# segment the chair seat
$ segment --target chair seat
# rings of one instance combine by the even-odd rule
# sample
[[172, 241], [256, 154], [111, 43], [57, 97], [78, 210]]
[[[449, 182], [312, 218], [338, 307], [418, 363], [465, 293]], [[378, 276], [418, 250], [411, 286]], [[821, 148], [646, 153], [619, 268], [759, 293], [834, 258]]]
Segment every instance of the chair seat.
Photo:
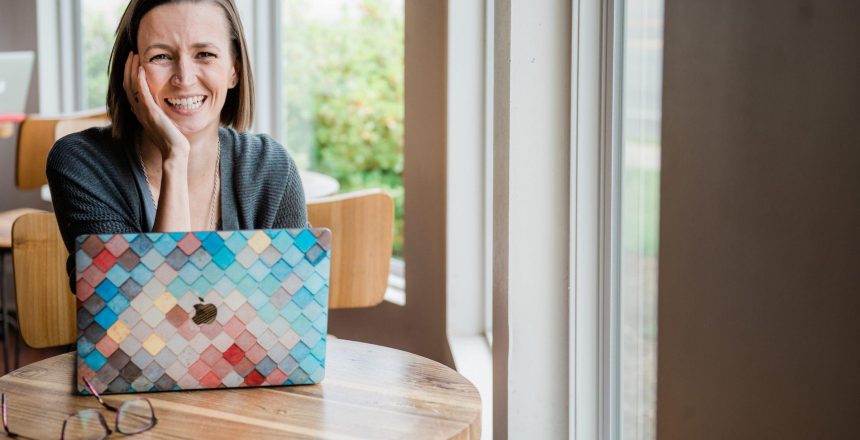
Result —
[[20, 208], [4, 211], [0, 211], [0, 249], [11, 249], [11, 234], [12, 226], [17, 219], [21, 216], [28, 213], [44, 212], [46, 211], [30, 208]]

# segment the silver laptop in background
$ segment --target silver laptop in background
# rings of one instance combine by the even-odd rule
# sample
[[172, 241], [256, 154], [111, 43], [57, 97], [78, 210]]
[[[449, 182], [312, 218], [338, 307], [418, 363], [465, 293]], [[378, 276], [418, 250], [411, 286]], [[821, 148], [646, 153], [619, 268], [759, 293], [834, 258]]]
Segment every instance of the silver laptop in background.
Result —
[[19, 51], [15, 52], [0, 52], [0, 115], [9, 114], [20, 114], [25, 112], [26, 100], [28, 93], [34, 59], [34, 53], [31, 51]]

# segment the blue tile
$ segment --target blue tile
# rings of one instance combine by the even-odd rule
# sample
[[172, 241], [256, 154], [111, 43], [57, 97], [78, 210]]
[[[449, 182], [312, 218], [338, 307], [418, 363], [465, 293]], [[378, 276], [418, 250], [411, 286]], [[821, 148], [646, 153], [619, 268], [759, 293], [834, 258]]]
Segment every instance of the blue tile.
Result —
[[235, 254], [239, 252], [245, 247], [247, 246], [247, 240], [240, 234], [232, 234], [224, 241], [224, 245], [228, 248]]
[[299, 262], [304, 260], [304, 254], [297, 248], [295, 246], [291, 247], [284, 253], [283, 260], [287, 263], [292, 267], [299, 263]]
[[312, 323], [306, 318], [302, 315], [299, 315], [295, 320], [291, 322], [292, 328], [298, 335], [302, 335], [312, 327]]
[[225, 273], [227, 277], [235, 283], [237, 283], [246, 275], [247, 271], [238, 261], [235, 261], [226, 268]]
[[295, 320], [301, 314], [301, 310], [294, 302], [289, 302], [281, 311], [280, 313], [287, 321], [291, 322]]
[[109, 329], [117, 320], [118, 316], [108, 307], [104, 307], [99, 313], [95, 315], [94, 320], [97, 323], [104, 329]]
[[298, 305], [299, 308], [304, 308], [307, 304], [313, 300], [313, 295], [306, 289], [303, 287], [293, 295], [292, 302]]
[[305, 359], [311, 352], [310, 348], [303, 343], [299, 341], [292, 349], [289, 354], [299, 362], [299, 363]]
[[175, 239], [169, 234], [163, 234], [153, 243], [153, 247], [163, 256], [167, 255], [174, 249], [175, 249], [177, 244]]
[[275, 276], [279, 281], [282, 281], [288, 277], [292, 273], [292, 269], [284, 260], [280, 259], [271, 267], [271, 274]]
[[308, 289], [308, 291], [314, 293], [318, 292], [321, 288], [325, 286], [325, 280], [316, 273], [314, 272], [305, 280], [304, 287]]
[[316, 238], [310, 230], [305, 229], [300, 232], [296, 237], [294, 241], [294, 245], [300, 250], [304, 253], [308, 251], [316, 242]]
[[293, 244], [293, 238], [287, 232], [283, 231], [279, 231], [271, 237], [273, 247], [282, 253], [285, 253]]
[[265, 302], [262, 307], [258, 309], [258, 317], [267, 323], [271, 324], [278, 315], [278, 311], [270, 302]]
[[249, 276], [245, 276], [236, 286], [238, 290], [247, 296], [251, 295], [257, 288], [258, 284], [253, 278]]
[[270, 270], [265, 263], [260, 260], [256, 260], [251, 266], [248, 270], [248, 274], [253, 277], [257, 282], [261, 281], [269, 274]]
[[195, 282], [190, 285], [191, 289], [196, 292], [200, 297], [204, 296], [213, 290], [212, 284], [204, 277], [199, 277]]
[[314, 267], [306, 260], [302, 258], [293, 268], [293, 272], [299, 276], [303, 280], [307, 280], [311, 275], [315, 273]]
[[215, 283], [221, 279], [224, 274], [224, 270], [218, 267], [215, 263], [210, 263], [204, 267], [202, 271], [202, 275], [210, 282]]
[[119, 293], [118, 287], [112, 283], [109, 279], [105, 279], [95, 288], [95, 292], [105, 301], [110, 301], [113, 297]]
[[167, 289], [174, 297], [179, 298], [190, 290], [190, 286], [186, 283], [180, 277], [176, 277], [169, 285], [168, 283]]
[[131, 302], [123, 295], [115, 295], [111, 300], [107, 302], [107, 307], [117, 315], [121, 314], [125, 310], [127, 309]]
[[264, 305], [269, 303], [269, 299], [266, 295], [258, 291], [256, 291], [247, 296], [248, 303], [256, 309], [260, 310]]
[[95, 345], [87, 339], [84, 335], [78, 337], [76, 345], [76, 349], [79, 356], [85, 357], [89, 354], [95, 349]]
[[269, 273], [262, 281], [259, 286], [259, 287], [267, 296], [271, 296], [279, 287], [280, 289], [281, 283]]
[[147, 268], [143, 265], [137, 265], [131, 272], [131, 278], [140, 285], [143, 286], [154, 276], [152, 272]]
[[224, 248], [224, 241], [219, 234], [215, 233], [211, 233], [203, 240], [201, 244], [210, 254], [215, 255]]
[[235, 256], [227, 247], [221, 246], [219, 251], [215, 252], [213, 256], [213, 260], [220, 268], [225, 269], [231, 264], [235, 261]]
[[95, 371], [100, 370], [104, 366], [108, 359], [102, 355], [98, 350], [93, 350], [90, 354], [86, 356], [85, 361], [90, 368]]
[[201, 277], [201, 271], [195, 266], [191, 264], [186, 264], [178, 273], [179, 277], [181, 277], [186, 283], [190, 284], [194, 283], [197, 279]]
[[314, 373], [318, 369], [321, 367], [317, 359], [312, 356], [307, 356], [300, 362], [299, 367], [310, 375]]
[[149, 238], [145, 234], [140, 234], [134, 239], [130, 243], [130, 247], [138, 256], [142, 256], [146, 254], [151, 248], [152, 250], [153, 245]]
[[106, 273], [106, 277], [116, 286], [121, 286], [124, 282], [130, 278], [130, 274], [120, 265], [115, 265]]
[[266, 355], [258, 364], [257, 362], [256, 368], [259, 373], [265, 377], [272, 373], [277, 366], [275, 362]]
[[324, 332], [322, 338], [311, 351], [311, 354], [323, 364], [325, 363], [326, 345], [325, 334]]

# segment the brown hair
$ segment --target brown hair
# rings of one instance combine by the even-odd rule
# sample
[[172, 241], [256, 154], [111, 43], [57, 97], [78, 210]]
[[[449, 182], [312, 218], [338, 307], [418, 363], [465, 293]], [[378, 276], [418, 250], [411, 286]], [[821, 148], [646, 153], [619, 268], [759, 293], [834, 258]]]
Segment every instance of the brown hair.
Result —
[[117, 29], [115, 42], [110, 56], [107, 101], [108, 114], [112, 122], [112, 136], [117, 139], [133, 139], [140, 131], [142, 127], [132, 110], [123, 86], [125, 63], [129, 52], [138, 53], [137, 42], [138, 30], [142, 18], [150, 11], [160, 5], [174, 3], [208, 1], [219, 5], [224, 11], [230, 27], [233, 54], [238, 77], [238, 86], [228, 91], [220, 119], [221, 124], [242, 131], [249, 129], [253, 121], [254, 107], [254, 85], [243, 27], [233, 0], [131, 0], [122, 17]]

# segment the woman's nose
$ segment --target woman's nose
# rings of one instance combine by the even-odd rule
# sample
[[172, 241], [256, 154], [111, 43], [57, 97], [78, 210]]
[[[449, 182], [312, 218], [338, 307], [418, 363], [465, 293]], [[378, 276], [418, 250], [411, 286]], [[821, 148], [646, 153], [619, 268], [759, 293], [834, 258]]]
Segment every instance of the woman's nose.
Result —
[[171, 83], [175, 86], [183, 87], [194, 83], [196, 78], [196, 74], [193, 63], [189, 60], [185, 59], [181, 59], [176, 63], [173, 76], [171, 78]]

